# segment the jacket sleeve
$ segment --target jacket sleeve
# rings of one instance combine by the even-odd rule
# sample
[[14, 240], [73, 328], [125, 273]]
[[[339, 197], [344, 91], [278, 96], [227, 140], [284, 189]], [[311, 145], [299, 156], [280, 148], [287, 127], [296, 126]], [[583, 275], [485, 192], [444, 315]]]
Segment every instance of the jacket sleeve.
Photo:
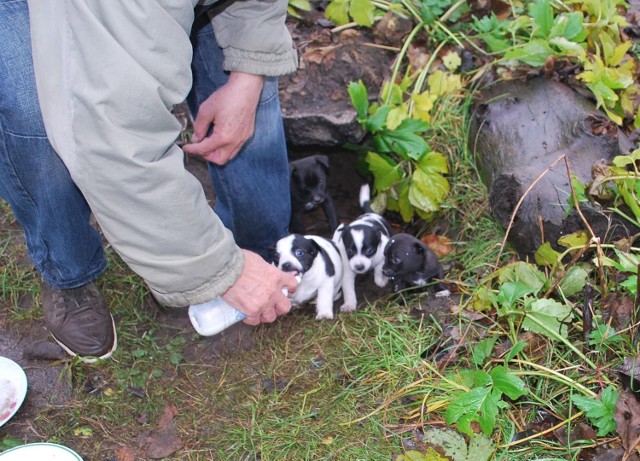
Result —
[[48, 138], [67, 167], [74, 181], [83, 193], [109, 242], [127, 264], [144, 279], [154, 295], [161, 303], [172, 306], [186, 306], [205, 302], [225, 292], [239, 277], [244, 265], [243, 256], [230, 231], [226, 229], [208, 204], [199, 181], [184, 169], [184, 154], [174, 143], [181, 126], [169, 109], [185, 99], [192, 82], [190, 67], [192, 52], [188, 34], [194, 19], [192, 0], [126, 2], [57, 0], [29, 0], [34, 69], [40, 104]]
[[290, 34], [285, 24], [288, 0], [239, 0], [231, 4], [222, 11], [212, 16], [212, 22], [217, 42], [223, 48], [224, 58], [224, 70], [229, 71], [237, 71], [267, 76], [278, 76], [293, 72], [298, 68], [298, 57]]

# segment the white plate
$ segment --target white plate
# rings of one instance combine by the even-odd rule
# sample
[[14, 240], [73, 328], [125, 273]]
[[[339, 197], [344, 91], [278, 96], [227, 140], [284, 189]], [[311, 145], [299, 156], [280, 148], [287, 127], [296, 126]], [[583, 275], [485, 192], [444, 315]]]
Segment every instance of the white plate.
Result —
[[83, 461], [81, 457], [72, 450], [64, 446], [51, 443], [32, 443], [13, 448], [1, 453], [0, 454], [0, 461]]
[[0, 426], [7, 422], [17, 411], [23, 402], [27, 391], [27, 378], [22, 368], [14, 361], [4, 357], [0, 357]]

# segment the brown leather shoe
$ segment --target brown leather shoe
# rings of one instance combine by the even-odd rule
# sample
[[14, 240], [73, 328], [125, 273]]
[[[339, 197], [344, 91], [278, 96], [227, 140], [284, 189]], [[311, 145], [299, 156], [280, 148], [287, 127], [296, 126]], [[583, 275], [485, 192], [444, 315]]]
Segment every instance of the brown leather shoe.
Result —
[[117, 339], [114, 322], [105, 301], [96, 284], [92, 282], [81, 287], [69, 289], [54, 289], [42, 283], [41, 299], [43, 307], [46, 327], [61, 347], [72, 356], [78, 356], [85, 362], [90, 363], [110, 357], [117, 346]]

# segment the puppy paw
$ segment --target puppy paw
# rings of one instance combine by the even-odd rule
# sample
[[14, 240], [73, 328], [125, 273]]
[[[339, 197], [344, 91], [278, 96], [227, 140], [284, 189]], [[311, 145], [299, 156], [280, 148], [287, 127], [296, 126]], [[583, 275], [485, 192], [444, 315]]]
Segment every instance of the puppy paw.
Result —
[[448, 289], [446, 289], [436, 293], [435, 296], [436, 297], [440, 298], [441, 297], [448, 297], [452, 294], [451, 293]]
[[344, 303], [340, 308], [340, 312], [346, 312], [344, 313], [353, 312], [356, 310], [356, 306], [354, 305]]
[[317, 313], [316, 317], [316, 320], [332, 320], [334, 317], [333, 313]]
[[374, 280], [375, 284], [379, 287], [385, 287], [388, 283], [389, 279], [385, 276], [376, 274], [374, 274]]

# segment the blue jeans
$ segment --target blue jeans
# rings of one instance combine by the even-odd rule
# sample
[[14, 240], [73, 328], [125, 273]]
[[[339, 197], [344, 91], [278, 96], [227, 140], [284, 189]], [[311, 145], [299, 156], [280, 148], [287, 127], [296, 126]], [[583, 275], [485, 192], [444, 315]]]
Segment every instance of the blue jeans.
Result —
[[[102, 249], [100, 234], [89, 224], [90, 210], [84, 198], [73, 182], [66, 168], [47, 140], [38, 102], [32, 65], [28, 11], [26, 0], [0, 0], [0, 133], [0, 196], [8, 202], [24, 231], [29, 254], [45, 283], [59, 289], [78, 287], [94, 279], [106, 269], [107, 263]], [[232, 230], [239, 246], [255, 251], [266, 258], [277, 239], [286, 234], [290, 211], [287, 157], [278, 96], [276, 79], [269, 79], [263, 92], [256, 121], [256, 134], [233, 161], [223, 167], [210, 167], [217, 198], [215, 210], [227, 227]], [[210, 25], [194, 33], [194, 87], [188, 101], [194, 114], [203, 100], [227, 78], [221, 70], [221, 52], [215, 44]]]
[[[235, 158], [223, 166], [209, 163], [209, 170], [216, 194], [215, 211], [226, 227], [231, 230], [238, 245], [243, 248], [251, 250], [270, 260], [270, 250], [281, 237], [287, 235], [291, 211], [288, 162], [284, 131], [279, 99], [277, 78], [266, 78], [258, 108], [256, 119], [255, 134], [245, 145]], [[216, 42], [212, 27], [208, 21], [202, 26], [196, 21], [192, 35], [194, 50], [192, 65], [194, 84], [187, 100], [192, 114], [197, 114], [199, 106], [209, 95], [227, 81], [229, 75], [222, 70], [223, 55]]]
[[32, 63], [28, 11], [26, 1], [16, 1], [0, 0], [0, 120], [0, 196], [10, 204], [16, 218], [23, 227], [29, 254], [44, 282], [55, 288], [73, 288], [87, 283], [95, 278], [106, 269], [107, 263], [103, 253], [100, 234], [89, 223], [91, 212], [83, 196], [72, 181], [66, 168], [49, 143], [46, 135], [38, 102]]

